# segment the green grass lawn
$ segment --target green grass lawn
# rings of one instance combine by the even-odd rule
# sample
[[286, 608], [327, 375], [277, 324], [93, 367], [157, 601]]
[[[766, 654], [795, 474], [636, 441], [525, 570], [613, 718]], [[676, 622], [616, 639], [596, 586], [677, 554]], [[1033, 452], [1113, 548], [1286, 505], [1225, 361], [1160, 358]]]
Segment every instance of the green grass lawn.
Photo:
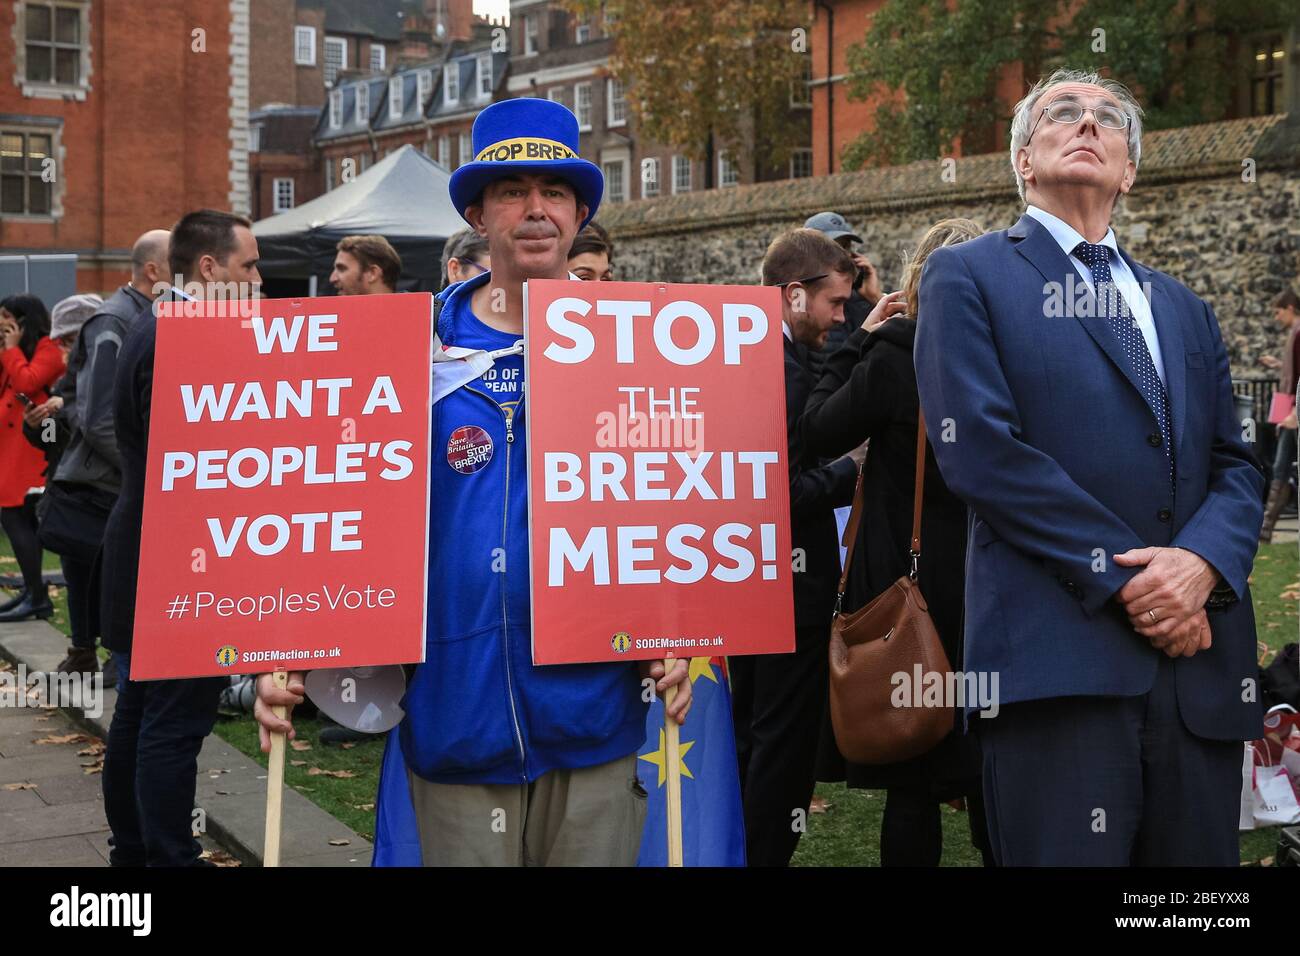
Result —
[[[320, 721], [297, 720], [298, 740], [310, 744], [310, 750], [288, 752], [285, 782], [366, 837], [374, 838], [374, 805], [383, 745], [380, 737], [345, 749], [319, 743]], [[837, 784], [820, 784], [816, 792], [827, 801], [828, 811], [809, 816], [809, 827], [794, 858], [795, 866], [874, 866], [879, 864], [879, 834], [885, 792], [852, 790]], [[1300, 591], [1300, 554], [1295, 543], [1261, 546], [1250, 581], [1257, 619], [1258, 637], [1270, 655], [1297, 638]], [[981, 857], [970, 845], [968, 815], [944, 805], [941, 809], [944, 837], [943, 866], [979, 866]], [[256, 726], [251, 718], [222, 718], [217, 723], [216, 734], [265, 767], [266, 759], [258, 747]], [[1241, 834], [1242, 864], [1254, 864], [1272, 857], [1277, 843], [1276, 827]], [[54, 595], [56, 611], [52, 624], [67, 633], [66, 595], [60, 587]], [[0, 536], [0, 573], [17, 573], [6, 539]], [[345, 771], [354, 775], [345, 779], [310, 773], [313, 768], [323, 771]], [[57, 557], [46, 554], [46, 568], [58, 568]]]

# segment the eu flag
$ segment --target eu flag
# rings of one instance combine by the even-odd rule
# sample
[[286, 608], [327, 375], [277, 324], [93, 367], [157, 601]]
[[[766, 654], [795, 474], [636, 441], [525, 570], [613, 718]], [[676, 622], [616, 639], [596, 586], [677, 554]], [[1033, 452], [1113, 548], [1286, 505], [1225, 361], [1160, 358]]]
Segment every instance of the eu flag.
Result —
[[[694, 658], [689, 661], [693, 700], [686, 723], [679, 729], [682, 800], [683, 862], [685, 866], [744, 866], [746, 862], [744, 828], [729, 682], [724, 658]], [[637, 866], [667, 866], [667, 809], [663, 703], [657, 697], [647, 714], [647, 742], [638, 753], [641, 775], [649, 794], [647, 818]]]
[[[689, 662], [694, 702], [680, 733], [684, 865], [689, 866], [745, 866], [745, 840], [729, 686], [725, 663], [721, 658], [695, 658]], [[423, 859], [397, 727], [388, 734], [378, 788], [373, 866], [420, 866]], [[648, 792], [647, 818], [637, 865], [642, 866], [667, 865], [666, 796], [662, 701], [656, 699], [647, 713], [647, 741], [638, 751], [640, 775]]]

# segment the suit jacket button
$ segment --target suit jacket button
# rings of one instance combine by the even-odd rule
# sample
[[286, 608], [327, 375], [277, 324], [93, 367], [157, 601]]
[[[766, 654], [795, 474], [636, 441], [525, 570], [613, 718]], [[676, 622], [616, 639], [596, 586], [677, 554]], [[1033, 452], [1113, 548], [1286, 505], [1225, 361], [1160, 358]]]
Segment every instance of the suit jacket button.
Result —
[[1157, 516], [1158, 520], [1165, 523], [1169, 522], [1172, 517], [1172, 513], [1170, 509], [1166, 508], [1163, 508], [1158, 511]]
[[1150, 446], [1155, 447], [1160, 447], [1162, 444], [1162, 436], [1158, 433], [1152, 433], [1147, 436], [1147, 441]]

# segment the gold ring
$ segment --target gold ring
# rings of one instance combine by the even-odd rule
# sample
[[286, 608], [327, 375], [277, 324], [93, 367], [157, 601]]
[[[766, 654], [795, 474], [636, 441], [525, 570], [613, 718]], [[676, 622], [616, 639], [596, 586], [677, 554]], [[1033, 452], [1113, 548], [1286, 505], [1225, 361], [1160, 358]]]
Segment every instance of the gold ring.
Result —
[[1149, 615], [1153, 624], [1157, 623], [1158, 620], [1153, 609], [1148, 611], [1148, 615]]

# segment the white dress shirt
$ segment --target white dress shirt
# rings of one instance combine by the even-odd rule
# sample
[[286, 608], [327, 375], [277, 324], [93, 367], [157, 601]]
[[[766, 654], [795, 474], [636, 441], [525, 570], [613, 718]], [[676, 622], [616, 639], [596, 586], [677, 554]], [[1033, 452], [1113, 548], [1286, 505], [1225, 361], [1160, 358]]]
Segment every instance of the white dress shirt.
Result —
[[[1109, 229], [1099, 244], [1110, 248], [1110, 266], [1113, 283], [1126, 302], [1143, 336], [1155, 367], [1162, 382], [1167, 381], [1151, 306], [1127, 263], [1119, 253], [1113, 229]], [[1042, 224], [1069, 258], [1084, 281], [1095, 294], [1095, 286], [1090, 268], [1072, 253], [1073, 249], [1086, 239], [1073, 227], [1058, 217], [1032, 204], [1026, 207], [1026, 213]]]

